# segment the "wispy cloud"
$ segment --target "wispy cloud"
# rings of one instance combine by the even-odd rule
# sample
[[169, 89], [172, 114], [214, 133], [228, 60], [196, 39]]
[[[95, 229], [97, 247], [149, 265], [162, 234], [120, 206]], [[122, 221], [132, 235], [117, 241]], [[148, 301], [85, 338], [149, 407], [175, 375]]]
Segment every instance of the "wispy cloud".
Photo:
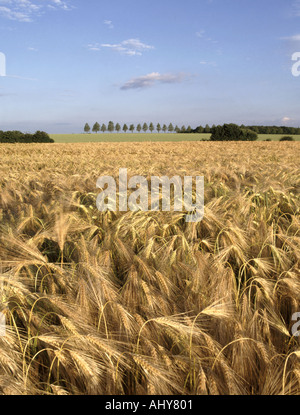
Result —
[[179, 83], [185, 80], [189, 76], [184, 73], [173, 74], [171, 73], [161, 74], [157, 72], [152, 72], [152, 73], [139, 77], [133, 78], [125, 83], [120, 89], [123, 90], [136, 89], [140, 89], [150, 87], [158, 83]]
[[214, 43], [218, 43], [218, 41], [213, 39], [214, 38], [208, 37], [206, 35], [206, 31], [204, 30], [199, 30], [201, 31], [197, 31], [196, 34], [197, 37], [206, 41]]
[[11, 78], [23, 80], [33, 81], [37, 81], [39, 79], [35, 78], [31, 78], [15, 75], [6, 75], [7, 78]]
[[295, 16], [299, 16], [300, 18], [300, 0], [295, 0], [292, 7], [293, 7], [293, 13]]
[[291, 36], [285, 37], [284, 37], [281, 39], [290, 41], [295, 42], [300, 42], [300, 34], [296, 34]]
[[201, 61], [200, 62], [199, 61], [200, 65], [213, 66], [217, 66], [216, 62], [212, 61], [203, 61], [205, 60]]
[[109, 29], [113, 29], [114, 27], [114, 26], [111, 20], [104, 20], [104, 22], [103, 22]]
[[205, 34], [205, 30], [201, 30], [197, 32], [196, 31], [196, 36], [200, 38], [203, 38]]
[[69, 10], [72, 8], [69, 3], [70, 0], [65, 1], [61, 0], [49, 0], [41, 2], [37, 0], [0, 0], [0, 16], [1, 16], [10, 20], [13, 20], [21, 22], [32, 22], [36, 17], [40, 16], [45, 13], [47, 9], [51, 9], [56, 10], [58, 9]]
[[108, 44], [110, 43], [100, 44], [98, 43], [90, 44], [87, 46], [89, 50], [98, 51], [102, 49], [103, 48], [107, 48], [117, 52], [124, 55], [133, 56], [137, 56], [135, 55], [141, 56], [144, 52], [149, 50], [154, 49], [154, 46], [148, 45], [142, 42], [138, 39], [128, 39], [116, 44]]

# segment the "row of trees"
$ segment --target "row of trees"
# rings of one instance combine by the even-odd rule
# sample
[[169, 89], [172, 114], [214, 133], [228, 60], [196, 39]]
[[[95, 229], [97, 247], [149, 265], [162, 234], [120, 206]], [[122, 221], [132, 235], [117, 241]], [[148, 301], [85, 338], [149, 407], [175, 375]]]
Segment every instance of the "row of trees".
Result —
[[151, 133], [156, 130], [159, 134], [162, 130], [165, 134], [167, 132], [171, 133], [175, 132], [179, 133], [180, 132], [191, 132], [192, 130], [190, 126], [187, 127], [183, 126], [180, 129], [176, 124], [175, 128], [171, 122], [168, 126], [165, 124], [161, 125], [159, 122], [155, 127], [152, 121], [149, 125], [145, 122], [144, 124], [138, 124], [136, 127], [133, 123], [129, 125], [125, 124], [122, 126], [118, 123], [114, 124], [114, 122], [109, 121], [108, 125], [104, 124], [100, 125], [97, 121], [92, 128], [90, 126], [87, 122], [84, 127], [84, 133], [88, 133], [92, 132], [97, 133], [100, 131], [104, 133], [107, 131], [113, 133], [115, 130], [118, 134], [121, 130], [126, 133], [128, 131], [133, 132], [135, 131], [140, 132], [142, 131], [146, 133], [149, 130]]
[[[199, 126], [194, 129], [192, 129], [190, 125], [187, 127], [183, 126], [179, 127], [176, 124], [175, 128], [171, 122], [169, 125], [158, 123], [155, 127], [152, 122], [148, 125], [147, 123], [135, 125], [131, 124], [129, 125], [125, 124], [122, 126], [118, 123], [114, 124], [114, 122], [110, 121], [107, 125], [103, 123], [101, 126], [97, 121], [91, 128], [87, 122], [84, 127], [84, 132], [88, 133], [92, 132], [97, 133], [101, 131], [102, 133], [109, 132], [118, 132], [122, 131], [126, 133], [128, 131], [132, 132], [136, 131], [138, 132], [157, 131], [158, 133], [162, 132], [177, 133], [203, 133], [212, 134], [219, 126], [214, 125], [210, 126], [207, 124], [204, 126]], [[300, 135], [300, 128], [281, 126], [247, 126], [243, 125], [237, 126], [244, 131], [251, 131], [257, 134], [283, 134]], [[225, 124], [228, 125], [237, 125], [235, 124]]]
[[[242, 124], [239, 127], [245, 130], [245, 129], [253, 131], [257, 134], [281, 134], [300, 135], [300, 128], [283, 126], [246, 126]], [[201, 126], [199, 126], [196, 128], [191, 130], [190, 132], [193, 133], [212, 133], [216, 126], [214, 125], [213, 124], [211, 128], [207, 123], [205, 127]]]
[[9, 131], [4, 131], [0, 130], [0, 143], [54, 143], [54, 140], [50, 138], [50, 137], [46, 132], [42, 131], [37, 131], [33, 134], [27, 133], [23, 133], [20, 131], [15, 130]]

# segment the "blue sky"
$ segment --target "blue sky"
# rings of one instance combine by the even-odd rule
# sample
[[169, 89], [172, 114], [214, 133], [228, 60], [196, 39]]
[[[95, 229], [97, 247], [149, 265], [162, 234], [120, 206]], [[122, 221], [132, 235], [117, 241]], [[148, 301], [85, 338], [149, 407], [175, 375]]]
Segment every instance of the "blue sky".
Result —
[[0, 51], [6, 58], [5, 72], [0, 66], [0, 75], [0, 130], [17, 129], [30, 132], [40, 129], [52, 133], [81, 133], [86, 121], [92, 126], [94, 122], [107, 123], [111, 120], [123, 124], [147, 122], [197, 126], [235, 122], [239, 124], [255, 124], [300, 126], [300, 78], [292, 75], [292, 54], [300, 50], [300, 0], [69, 0], [0, 0]]

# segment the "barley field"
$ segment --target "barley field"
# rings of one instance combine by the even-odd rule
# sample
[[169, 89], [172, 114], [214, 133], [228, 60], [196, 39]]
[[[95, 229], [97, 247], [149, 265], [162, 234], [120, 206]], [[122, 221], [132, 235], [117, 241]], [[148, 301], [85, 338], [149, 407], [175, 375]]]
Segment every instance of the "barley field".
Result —
[[[0, 393], [4, 395], [154, 395], [300, 395], [300, 338], [292, 333], [294, 313], [300, 312], [300, 188], [299, 143], [264, 143], [160, 142], [152, 143], [19, 144], [0, 145], [0, 311], [6, 316], [6, 334], [0, 338]], [[205, 177], [205, 215], [200, 223], [185, 223], [184, 212], [99, 212], [96, 207], [96, 179], [105, 175], [118, 176], [119, 168], [128, 168], [128, 176], [200, 175]]]

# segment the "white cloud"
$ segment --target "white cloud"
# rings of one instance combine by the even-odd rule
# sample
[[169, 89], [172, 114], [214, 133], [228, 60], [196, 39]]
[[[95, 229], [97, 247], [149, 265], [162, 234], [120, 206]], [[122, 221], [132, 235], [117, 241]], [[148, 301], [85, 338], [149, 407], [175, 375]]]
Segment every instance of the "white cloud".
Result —
[[23, 22], [32, 22], [34, 18], [44, 14], [47, 8], [55, 10], [59, 9], [68, 10], [72, 8], [69, 4], [70, 0], [62, 1], [64, 0], [49, 0], [45, 1], [37, 0], [0, 0], [0, 16], [12, 20]]
[[299, 42], [300, 40], [300, 34], [295, 34], [297, 35], [293, 35], [288, 37], [281, 38], [284, 40], [293, 41]]
[[200, 38], [203, 38], [205, 33], [205, 30], [201, 30], [201, 31], [196, 32], [196, 36]]
[[134, 78], [126, 82], [121, 88], [122, 90], [137, 89], [145, 88], [153, 86], [156, 83], [179, 83], [183, 81], [183, 80], [187, 78], [187, 74], [182, 73], [176, 74], [169, 73], [165, 74], [161, 74], [157, 72], [152, 72], [152, 73], [142, 76]]
[[109, 29], [113, 29], [114, 27], [114, 26], [111, 20], [104, 20], [104, 22], [103, 22]]
[[102, 48], [107, 48], [115, 51], [125, 55], [132, 56], [138, 55], [138, 56], [142, 55], [142, 53], [148, 50], [154, 49], [154, 47], [150, 45], [148, 45], [142, 42], [138, 39], [127, 39], [129, 40], [125, 40], [120, 43], [116, 44], [107, 44], [109, 43], [103, 44], [96, 43], [94, 44], [90, 44], [87, 46], [89, 50], [99, 51]]
[[289, 117], [284, 117], [281, 119], [282, 123], [287, 123], [291, 121], [293, 121], [293, 119]]

